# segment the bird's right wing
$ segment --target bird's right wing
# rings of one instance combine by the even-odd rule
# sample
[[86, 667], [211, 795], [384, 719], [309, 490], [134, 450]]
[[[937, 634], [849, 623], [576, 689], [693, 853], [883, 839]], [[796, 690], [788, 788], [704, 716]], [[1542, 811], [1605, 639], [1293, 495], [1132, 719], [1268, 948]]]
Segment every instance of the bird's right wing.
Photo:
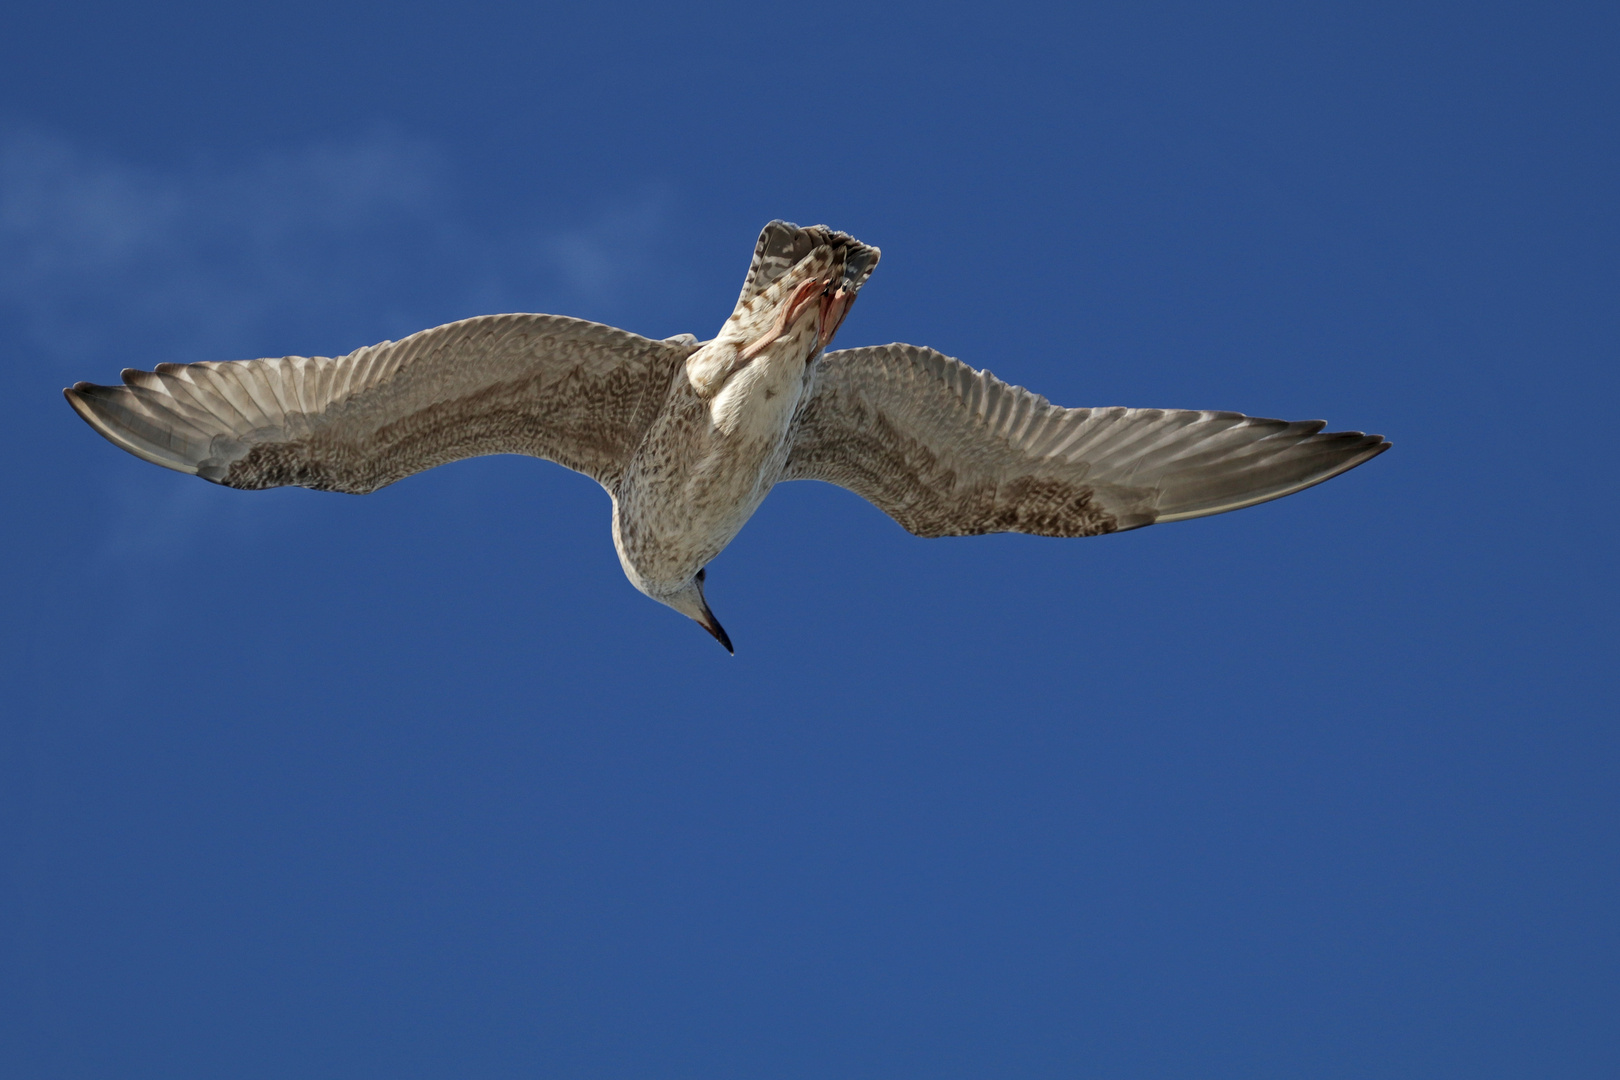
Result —
[[162, 364], [153, 372], [124, 370], [122, 387], [78, 383], [64, 394], [80, 416], [116, 445], [148, 461], [232, 487], [253, 489], [289, 485], [362, 494], [438, 464], [485, 454], [517, 453], [546, 458], [591, 476], [611, 490], [663, 402], [685, 357], [697, 346], [691, 338], [658, 341], [581, 319], [539, 314], [477, 316], [337, 357], [291, 357], [218, 363]]
[[1285, 422], [1226, 412], [1118, 408], [1066, 409], [931, 349], [897, 344], [826, 353], [800, 415], [782, 479], [821, 479], [847, 488], [868, 499], [910, 531], [926, 537], [1011, 531], [1051, 536], [1088, 536], [1238, 509], [1296, 492], [1365, 462], [1390, 446], [1379, 436], [1355, 432], [1323, 433], [1321, 421]]

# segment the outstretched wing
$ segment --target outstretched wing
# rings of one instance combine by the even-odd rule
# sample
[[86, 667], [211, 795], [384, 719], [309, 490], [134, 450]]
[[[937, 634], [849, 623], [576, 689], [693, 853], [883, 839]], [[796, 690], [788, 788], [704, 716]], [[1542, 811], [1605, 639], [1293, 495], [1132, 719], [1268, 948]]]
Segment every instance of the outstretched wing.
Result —
[[1321, 433], [1321, 421], [1285, 422], [1226, 412], [1114, 408], [1066, 409], [931, 349], [897, 344], [827, 353], [802, 411], [782, 479], [819, 479], [845, 487], [868, 499], [910, 531], [926, 537], [1010, 531], [1061, 537], [1088, 536], [1238, 509], [1299, 491], [1354, 467], [1389, 448], [1380, 436], [1356, 432]]
[[79, 415], [113, 443], [148, 461], [232, 487], [255, 489], [286, 485], [362, 494], [433, 466], [482, 454], [517, 453], [546, 458], [591, 476], [611, 490], [665, 398], [681, 361], [696, 347], [690, 338], [657, 341], [588, 321], [541, 313], [474, 317], [338, 356], [159, 365], [155, 372], [123, 371], [123, 387], [77, 383], [64, 393]]

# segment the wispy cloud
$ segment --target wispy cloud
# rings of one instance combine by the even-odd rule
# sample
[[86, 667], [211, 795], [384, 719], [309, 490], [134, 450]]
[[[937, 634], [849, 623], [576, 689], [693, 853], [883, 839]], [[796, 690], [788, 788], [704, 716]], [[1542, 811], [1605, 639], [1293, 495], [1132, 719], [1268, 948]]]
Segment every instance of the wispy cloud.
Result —
[[445, 191], [443, 168], [430, 148], [394, 137], [374, 136], [347, 146], [328, 145], [263, 155], [251, 162], [164, 172], [111, 160], [55, 138], [18, 133], [0, 141], [0, 304], [10, 311], [34, 346], [53, 358], [79, 357], [123, 346], [144, 360], [152, 348], [175, 354], [163, 358], [193, 359], [301, 308], [320, 319], [345, 306], [376, 300], [376, 282], [393, 278], [380, 255], [393, 254], [405, 236], [448, 247], [435, 210]]
[[654, 189], [607, 210], [585, 227], [564, 231], [549, 238], [542, 248], [550, 263], [559, 270], [570, 287], [581, 294], [603, 295], [621, 291], [650, 269], [654, 262], [657, 243], [668, 219], [668, 194]]
[[[668, 198], [653, 190], [634, 190], [600, 207], [583, 225], [560, 226], [523, 207], [498, 228], [470, 222], [448, 157], [431, 144], [389, 133], [260, 154], [249, 160], [160, 169], [118, 161], [56, 137], [24, 132], [0, 137], [0, 306], [37, 350], [64, 361], [122, 349], [132, 362], [235, 357], [230, 347], [280, 328], [310, 338], [333, 328], [386, 321], [395, 334], [421, 328], [418, 313], [453, 317], [490, 309], [612, 305], [650, 273], [669, 220]], [[325, 349], [353, 348], [357, 342], [331, 342]]]
[[[240, 160], [158, 168], [119, 160], [59, 137], [33, 132], [0, 133], [0, 328], [9, 339], [5, 362], [43, 364], [62, 380], [110, 381], [118, 367], [299, 352], [336, 353], [453, 318], [494, 310], [550, 310], [608, 319], [625, 312], [643, 289], [658, 290], [654, 275], [670, 231], [669, 198], [654, 188], [634, 189], [586, 213], [551, 218], [531, 208], [515, 207], [508, 222], [480, 222], [464, 211], [468, 198], [447, 155], [434, 145], [391, 133], [262, 153]], [[260, 515], [203, 488], [172, 495], [173, 479], [153, 471], [148, 484], [118, 496], [108, 551], [180, 554], [207, 529], [254, 532]]]

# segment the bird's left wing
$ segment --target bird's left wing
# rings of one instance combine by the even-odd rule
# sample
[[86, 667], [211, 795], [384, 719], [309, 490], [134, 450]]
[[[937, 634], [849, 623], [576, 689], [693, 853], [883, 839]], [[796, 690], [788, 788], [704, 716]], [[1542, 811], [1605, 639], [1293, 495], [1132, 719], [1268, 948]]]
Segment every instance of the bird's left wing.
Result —
[[513, 452], [545, 458], [592, 476], [611, 491], [669, 391], [681, 362], [697, 345], [688, 337], [659, 341], [584, 320], [538, 313], [474, 317], [361, 349], [342, 357], [300, 357], [158, 366], [155, 372], [124, 370], [122, 387], [79, 383], [64, 393], [78, 414], [113, 443], [147, 461], [233, 487], [255, 489], [287, 485], [363, 494], [426, 468], [472, 456]]
[[819, 479], [843, 486], [865, 497], [913, 533], [927, 537], [1011, 531], [1059, 537], [1089, 536], [1238, 509], [1299, 491], [1367, 461], [1390, 446], [1379, 436], [1357, 432], [1323, 433], [1321, 421], [1285, 422], [1227, 412], [1118, 408], [1066, 409], [931, 349], [897, 344], [826, 353], [799, 414], [782, 479]]

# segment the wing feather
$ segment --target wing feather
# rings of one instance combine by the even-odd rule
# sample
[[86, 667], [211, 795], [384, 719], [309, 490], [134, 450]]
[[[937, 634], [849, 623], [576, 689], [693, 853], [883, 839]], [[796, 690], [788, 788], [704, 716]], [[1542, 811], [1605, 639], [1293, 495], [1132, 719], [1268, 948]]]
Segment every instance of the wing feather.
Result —
[[361, 494], [440, 463], [489, 453], [522, 453], [547, 458], [588, 474], [612, 489], [661, 404], [682, 361], [696, 347], [693, 339], [654, 340], [586, 321], [551, 315], [499, 315], [468, 319], [358, 350], [342, 358], [305, 357], [158, 366], [154, 372], [126, 369], [121, 387], [79, 383], [64, 393], [77, 412], [110, 441], [145, 460], [230, 486], [255, 489], [286, 484]]
[[1087, 536], [1237, 509], [1290, 494], [1335, 476], [1379, 454], [1390, 445], [1379, 436], [1356, 432], [1322, 433], [1322, 421], [1286, 422], [1230, 412], [1120, 408], [1067, 409], [928, 348], [898, 344], [833, 352], [823, 357], [799, 417], [782, 479], [820, 479], [850, 488], [922, 537], [1013, 531], [1055, 536]]

